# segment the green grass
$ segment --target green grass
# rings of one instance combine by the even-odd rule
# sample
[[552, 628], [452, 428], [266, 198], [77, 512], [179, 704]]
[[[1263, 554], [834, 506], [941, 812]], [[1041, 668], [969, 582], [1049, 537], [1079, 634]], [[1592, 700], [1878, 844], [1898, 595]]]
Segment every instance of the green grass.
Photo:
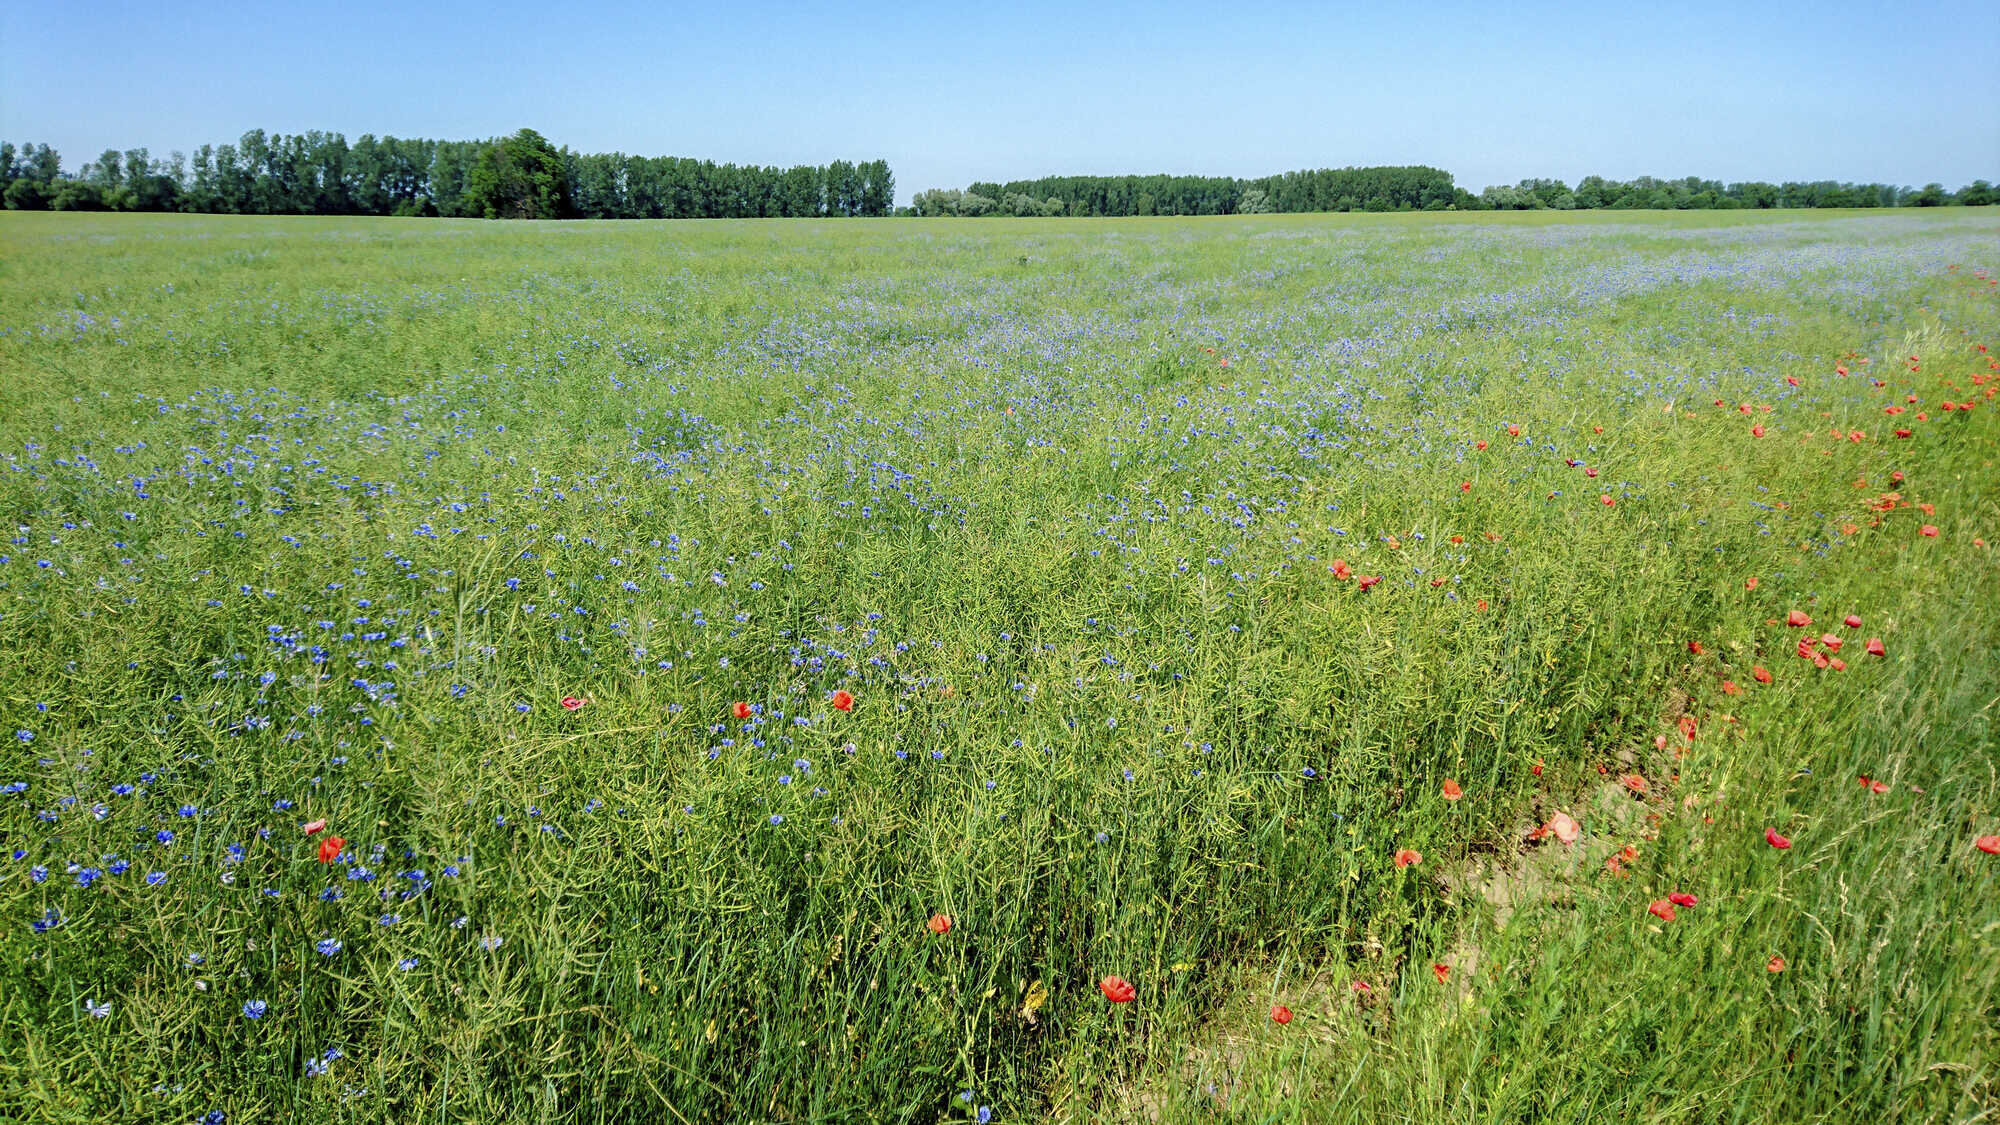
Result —
[[[1274, 1121], [1975, 1121], [2000, 1110], [2000, 862], [1973, 841], [1998, 832], [2000, 413], [2000, 214], [1278, 216], [1208, 220], [573, 223], [0, 214], [0, 731], [1, 841], [0, 994], [0, 1118], [39, 1121], [840, 1121]], [[1840, 672], [1794, 653], [1823, 631], [1842, 638]], [[320, 817], [347, 848], [327, 866], [299, 826]], [[1529, 839], [1558, 810], [1583, 823], [1577, 843]], [[1674, 891], [1700, 898], [1664, 923], [1647, 906]], [[1137, 987], [1130, 1005], [1098, 994], [1108, 973]]]

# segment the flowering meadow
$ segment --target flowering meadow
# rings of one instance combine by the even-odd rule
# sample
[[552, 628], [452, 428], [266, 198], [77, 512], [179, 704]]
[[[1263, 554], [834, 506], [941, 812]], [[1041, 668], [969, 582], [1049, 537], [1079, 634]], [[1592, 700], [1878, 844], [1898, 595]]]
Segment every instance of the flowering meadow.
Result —
[[72, 1122], [622, 1121], [1970, 1121], [2000, 1108], [2000, 213], [1951, 212], [1272, 216], [1174, 220], [558, 223], [4, 213], [0, 226], [0, 1120]]

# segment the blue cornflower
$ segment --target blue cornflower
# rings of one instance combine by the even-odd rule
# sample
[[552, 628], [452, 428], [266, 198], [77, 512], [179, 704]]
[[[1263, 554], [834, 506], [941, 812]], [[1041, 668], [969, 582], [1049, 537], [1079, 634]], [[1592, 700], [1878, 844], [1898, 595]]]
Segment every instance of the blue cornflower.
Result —
[[171, 843], [174, 838], [174, 833], [170, 830], [162, 829], [157, 832], [154, 837], [157, 842], [164, 845]]
[[242, 1013], [245, 1018], [255, 1020], [262, 1018], [267, 1009], [267, 1003], [260, 999], [253, 999], [245, 1003], [242, 1008]]
[[317, 942], [315, 946], [316, 950], [323, 955], [330, 957], [338, 953], [343, 947], [343, 943], [337, 939], [327, 938]]
[[769, 823], [774, 826], [782, 824], [784, 818], [779, 814], [774, 814], [769, 818]]
[[109, 1001], [100, 1003], [94, 1000], [86, 1000], [86, 1010], [91, 1017], [97, 1019], [107, 1018], [111, 1013], [112, 1007]]
[[149, 886], [157, 886], [166, 882], [168, 877], [163, 871], [151, 871], [145, 877], [145, 883]]
[[402, 971], [409, 971], [414, 969], [418, 966], [419, 962], [418, 958], [412, 957], [401, 959], [397, 964], [397, 968]]

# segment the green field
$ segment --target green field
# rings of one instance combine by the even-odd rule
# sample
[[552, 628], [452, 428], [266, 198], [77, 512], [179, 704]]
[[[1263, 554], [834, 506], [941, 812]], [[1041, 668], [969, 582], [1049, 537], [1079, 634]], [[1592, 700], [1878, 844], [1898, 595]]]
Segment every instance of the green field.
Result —
[[1977, 845], [2000, 826], [2000, 212], [1266, 216], [1215, 219], [561, 223], [0, 213], [0, 1121], [843, 1121], [1962, 1122], [2000, 1115], [2000, 859]]

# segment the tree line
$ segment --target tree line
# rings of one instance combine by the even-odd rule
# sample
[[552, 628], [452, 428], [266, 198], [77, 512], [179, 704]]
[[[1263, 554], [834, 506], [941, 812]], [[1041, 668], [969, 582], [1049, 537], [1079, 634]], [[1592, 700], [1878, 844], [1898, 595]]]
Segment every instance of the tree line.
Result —
[[1880, 183], [1859, 184], [1831, 181], [1769, 183], [1753, 181], [1725, 184], [1695, 177], [1664, 181], [1644, 176], [1625, 183], [1593, 175], [1583, 178], [1573, 189], [1558, 179], [1527, 179], [1516, 185], [1487, 187], [1478, 198], [1480, 208], [1493, 210], [1568, 209], [1731, 209], [1919, 207], [1952, 205], [1979, 206], [2000, 203], [2000, 189], [1981, 178], [1953, 193], [1937, 182], [1919, 189]]
[[884, 160], [776, 168], [683, 158], [580, 153], [557, 147], [532, 129], [485, 141], [444, 141], [363, 135], [351, 144], [337, 131], [268, 135], [261, 129], [245, 133], [236, 144], [204, 145], [193, 153], [154, 159], [147, 149], [107, 150], [72, 174], [64, 171], [59, 154], [45, 144], [0, 143], [0, 195], [8, 209], [535, 218], [702, 218], [880, 216], [893, 210], [894, 177]]
[[910, 212], [920, 216], [1042, 215], [1053, 216], [1211, 215], [1282, 212], [1439, 210], [1476, 205], [1475, 196], [1454, 187], [1451, 174], [1428, 166], [1324, 169], [1297, 171], [1253, 179], [1186, 176], [1058, 176], [1000, 184], [977, 182], [964, 189], [933, 189], [915, 194]]
[[1953, 193], [1936, 182], [1919, 189], [1877, 183], [1855, 184], [1831, 181], [1723, 183], [1694, 177], [1672, 180], [1640, 177], [1627, 183], [1589, 175], [1572, 188], [1559, 179], [1528, 179], [1516, 185], [1490, 186], [1477, 195], [1454, 185], [1452, 175], [1427, 166], [1324, 169], [1250, 179], [1155, 175], [1049, 177], [1006, 183], [975, 182], [964, 189], [932, 189], [916, 193], [908, 213], [926, 217], [1204, 215], [1259, 213], [1442, 210], [1832, 208], [2000, 204], [2000, 189], [1981, 179]]

